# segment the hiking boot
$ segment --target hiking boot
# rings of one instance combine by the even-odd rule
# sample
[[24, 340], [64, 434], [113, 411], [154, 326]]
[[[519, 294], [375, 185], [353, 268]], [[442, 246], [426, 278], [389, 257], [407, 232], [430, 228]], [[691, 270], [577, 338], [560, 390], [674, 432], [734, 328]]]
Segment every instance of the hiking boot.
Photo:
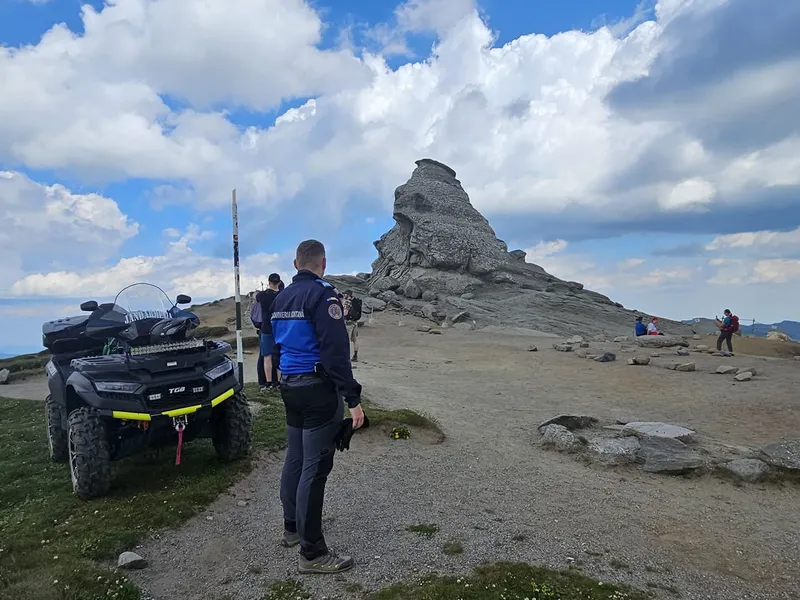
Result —
[[309, 560], [301, 556], [299, 562], [299, 572], [305, 574], [334, 574], [343, 572], [349, 570], [354, 566], [353, 558], [345, 556], [339, 557], [334, 552], [330, 552], [311, 560]]
[[284, 531], [281, 541], [281, 545], [286, 548], [290, 548], [295, 546], [300, 543], [300, 538], [298, 533], [294, 532]]
[[266, 393], [270, 388], [266, 385], [261, 385], [259, 388], [260, 393]]
[[354, 353], [352, 358], [351, 361], [352, 362], [358, 362], [358, 352]]

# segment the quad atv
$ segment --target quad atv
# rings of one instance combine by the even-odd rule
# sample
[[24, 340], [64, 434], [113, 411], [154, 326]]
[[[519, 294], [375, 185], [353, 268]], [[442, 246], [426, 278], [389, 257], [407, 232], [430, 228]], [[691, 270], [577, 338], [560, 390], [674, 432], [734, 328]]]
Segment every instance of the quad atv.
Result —
[[46, 367], [50, 393], [46, 401], [46, 416], [51, 459], [69, 463], [74, 492], [83, 500], [105, 495], [111, 487], [111, 462], [150, 449], [176, 446], [176, 464], [180, 464], [181, 449], [184, 442], [199, 438], [211, 438], [218, 455], [225, 461], [247, 456], [250, 450], [252, 417], [233, 360], [227, 355], [232, 346], [221, 341], [194, 338], [192, 332], [199, 324], [198, 316], [177, 307], [192, 302], [190, 297], [180, 294], [173, 304], [162, 289], [147, 283], [137, 283], [122, 289], [112, 303], [83, 302], [80, 310], [91, 314], [48, 322], [43, 325], [43, 343], [53, 354]]

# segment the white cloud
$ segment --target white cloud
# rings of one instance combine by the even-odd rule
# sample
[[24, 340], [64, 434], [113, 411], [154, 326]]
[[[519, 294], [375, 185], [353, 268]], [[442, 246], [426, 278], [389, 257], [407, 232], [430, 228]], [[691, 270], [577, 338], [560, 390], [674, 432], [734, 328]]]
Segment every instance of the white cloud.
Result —
[[[173, 296], [179, 293], [187, 293], [195, 298], [212, 299], [231, 296], [234, 292], [234, 281], [232, 265], [229, 259], [214, 258], [198, 254], [192, 249], [191, 242], [209, 238], [210, 234], [192, 225], [175, 240], [170, 242], [164, 255], [150, 256], [144, 255], [124, 258], [107, 268], [91, 268], [78, 271], [60, 271], [30, 274], [11, 285], [11, 294], [15, 296], [89, 297], [112, 297], [122, 288], [132, 283], [142, 281], [156, 284]], [[242, 293], [258, 288], [260, 281], [265, 281], [269, 273], [275, 271], [287, 278], [291, 264], [290, 257], [276, 254], [256, 254], [241, 258], [240, 282]]]
[[544, 241], [540, 242], [534, 247], [526, 249], [526, 262], [535, 262], [541, 259], [561, 252], [567, 248], [568, 244], [565, 240], [561, 239], [551, 241]]
[[678, 210], [702, 210], [706, 209], [706, 205], [711, 202], [716, 194], [714, 186], [709, 182], [700, 178], [693, 178], [681, 182], [672, 188], [665, 196], [661, 198], [660, 203], [663, 208], [669, 211]]
[[786, 232], [768, 231], [747, 232], [717, 236], [711, 242], [706, 245], [706, 249], [712, 251], [721, 251], [731, 249], [753, 249], [761, 247], [784, 249], [792, 248], [800, 251], [800, 227], [791, 231]]

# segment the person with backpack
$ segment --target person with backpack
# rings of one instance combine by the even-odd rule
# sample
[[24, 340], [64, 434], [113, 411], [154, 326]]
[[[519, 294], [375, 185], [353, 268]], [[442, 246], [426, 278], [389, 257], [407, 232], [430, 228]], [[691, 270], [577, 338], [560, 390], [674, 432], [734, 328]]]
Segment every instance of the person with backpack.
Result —
[[717, 324], [720, 329], [720, 334], [717, 341], [717, 351], [722, 352], [722, 344], [724, 340], [726, 342], [729, 353], [733, 354], [732, 336], [739, 331], [739, 317], [735, 315], [728, 309], [724, 309], [724, 318], [721, 320], [715, 316]]
[[353, 291], [347, 288], [342, 295], [342, 302], [344, 317], [346, 323], [353, 352], [351, 362], [358, 362], [358, 322], [361, 318], [362, 314], [362, 300], [354, 296]]
[[262, 358], [265, 380], [261, 392], [279, 388], [280, 373], [273, 366], [272, 353], [274, 341], [271, 321], [272, 305], [281, 288], [281, 279], [279, 274], [271, 273], [268, 279], [268, 288], [256, 294], [256, 302], [259, 306], [261, 322], [260, 331], [260, 354]]

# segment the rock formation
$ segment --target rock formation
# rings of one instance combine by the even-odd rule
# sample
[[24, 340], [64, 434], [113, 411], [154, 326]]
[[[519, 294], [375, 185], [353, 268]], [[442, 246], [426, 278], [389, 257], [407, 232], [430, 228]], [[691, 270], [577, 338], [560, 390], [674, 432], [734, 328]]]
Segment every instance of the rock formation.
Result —
[[[547, 273], [542, 267], [525, 261], [525, 252], [521, 250], [508, 251], [507, 245], [497, 237], [489, 222], [472, 205], [453, 169], [435, 160], [420, 159], [409, 180], [395, 189], [394, 218], [397, 224], [374, 244], [379, 254], [372, 266], [372, 273], [351, 277], [340, 277], [341, 283], [370, 296], [365, 303], [369, 307], [386, 303], [387, 307], [404, 310], [436, 322], [452, 322], [453, 316], [459, 314], [475, 321], [478, 327], [489, 325], [525, 327], [547, 332], [615, 335], [632, 330], [636, 312], [627, 310], [604, 295], [585, 289], [581, 283], [563, 281]], [[687, 325], [661, 319], [661, 328], [678, 335], [692, 333]]]

